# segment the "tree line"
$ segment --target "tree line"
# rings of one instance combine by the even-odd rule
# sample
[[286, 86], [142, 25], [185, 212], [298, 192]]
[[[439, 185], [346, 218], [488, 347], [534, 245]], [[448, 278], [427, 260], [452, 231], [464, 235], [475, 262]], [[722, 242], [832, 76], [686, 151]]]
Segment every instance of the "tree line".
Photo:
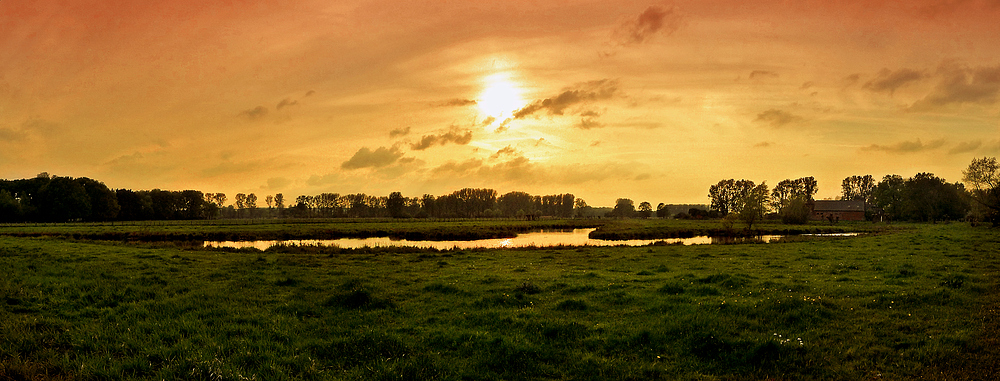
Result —
[[318, 195], [301, 195], [288, 202], [281, 193], [266, 196], [262, 199], [253, 193], [237, 193], [229, 206], [225, 204], [229, 198], [223, 193], [205, 193], [196, 190], [170, 191], [157, 189], [136, 191], [125, 189], [110, 190], [103, 182], [84, 177], [78, 178], [53, 176], [43, 173], [32, 179], [0, 180], [0, 222], [128, 221], [232, 218], [361, 218], [381, 217], [404, 218], [518, 218], [533, 219], [543, 216], [567, 218], [574, 216], [576, 204], [587, 205], [572, 194], [536, 195], [516, 191], [500, 195], [493, 189], [466, 188], [441, 196], [426, 194], [419, 197], [405, 197], [399, 192], [393, 192], [386, 196], [374, 196], [361, 193], [352, 194], [322, 193]]
[[[988, 221], [996, 225], [1000, 224], [1000, 166], [995, 158], [975, 159], [963, 173], [963, 183], [950, 183], [931, 173], [919, 173], [908, 179], [896, 174], [886, 175], [878, 182], [872, 175], [861, 175], [849, 176], [842, 181], [840, 200], [864, 201], [866, 219], [884, 221], [919, 221], [923, 222], [966, 219], [970, 221]], [[712, 209], [729, 218], [743, 220], [748, 227], [765, 218], [781, 219], [785, 223], [801, 224], [808, 222], [811, 204], [815, 202], [814, 196], [819, 189], [813, 176], [804, 178], [782, 180], [770, 191], [765, 183], [757, 184], [750, 180], [723, 180], [709, 188]]]

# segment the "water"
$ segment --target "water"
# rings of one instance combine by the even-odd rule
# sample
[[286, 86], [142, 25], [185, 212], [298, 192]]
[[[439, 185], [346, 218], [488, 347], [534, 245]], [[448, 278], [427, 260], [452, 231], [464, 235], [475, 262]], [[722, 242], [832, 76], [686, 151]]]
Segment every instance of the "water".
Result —
[[[318, 245], [345, 248], [386, 247], [408, 247], [431, 248], [443, 250], [448, 249], [499, 248], [570, 246], [643, 246], [659, 242], [667, 244], [699, 245], [704, 244], [720, 244], [754, 242], [770, 243], [784, 237], [780, 235], [767, 235], [749, 238], [716, 237], [700, 236], [689, 238], [655, 239], [649, 240], [609, 240], [589, 239], [589, 233], [597, 229], [589, 228], [569, 231], [543, 231], [520, 234], [516, 237], [465, 241], [411, 241], [403, 239], [392, 239], [388, 237], [358, 238], [348, 238], [329, 240], [246, 241], [205, 241], [204, 247], [251, 248], [263, 250], [278, 244], [293, 245]], [[857, 235], [857, 233], [845, 233], [849, 235]]]

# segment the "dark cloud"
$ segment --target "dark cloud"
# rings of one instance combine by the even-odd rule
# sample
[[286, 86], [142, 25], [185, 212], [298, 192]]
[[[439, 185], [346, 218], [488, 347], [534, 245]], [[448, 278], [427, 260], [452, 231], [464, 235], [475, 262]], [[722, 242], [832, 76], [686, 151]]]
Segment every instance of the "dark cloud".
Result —
[[27, 120], [16, 127], [0, 127], [0, 142], [5, 141], [11, 142], [23, 140], [30, 137], [47, 136], [52, 136], [60, 133], [60, 125], [43, 119], [36, 118]]
[[244, 117], [251, 120], [258, 120], [266, 117], [269, 112], [268, 108], [261, 106], [257, 106], [257, 107], [243, 111], [238, 114], [239, 116]]
[[513, 115], [514, 119], [521, 119], [542, 111], [546, 111], [550, 115], [563, 115], [566, 109], [575, 105], [587, 102], [612, 98], [618, 90], [618, 81], [607, 79], [602, 80], [594, 81], [582, 83], [566, 89], [555, 97], [537, 100], [518, 110], [514, 111]]
[[804, 89], [808, 89], [814, 86], [815, 85], [814, 82], [810, 81], [803, 83], [800, 88], [801, 89], [806, 90]]
[[778, 78], [779, 74], [775, 72], [771, 71], [761, 70], [753, 70], [749, 75], [749, 79], [770, 78]]
[[0, 128], [0, 141], [15, 141], [24, 139], [27, 135], [21, 130], [17, 130], [10, 128]]
[[493, 159], [496, 159], [502, 156], [513, 156], [517, 154], [517, 151], [511, 146], [509, 145], [499, 150], [489, 158]]
[[360, 149], [348, 160], [342, 163], [341, 168], [346, 169], [357, 169], [369, 167], [374, 168], [381, 168], [393, 164], [402, 158], [403, 154], [396, 146], [390, 148], [380, 147], [373, 151], [366, 147]]
[[765, 141], [764, 142], [760, 142], [754, 145], [753, 147], [756, 148], [767, 148], [773, 146], [774, 144], [773, 142]]
[[408, 127], [394, 129], [390, 131], [389, 136], [392, 138], [403, 136], [405, 136], [409, 134], [411, 130], [411, 127], [407, 126]]
[[973, 151], [981, 147], [983, 144], [981, 140], [975, 140], [977, 141], [962, 142], [958, 144], [950, 150], [949, 149], [949, 154], [957, 154], [969, 152]]
[[846, 76], [842, 80], [844, 87], [852, 86], [860, 81], [861, 75], [860, 73], [857, 73]]
[[463, 131], [453, 128], [453, 129], [445, 133], [438, 135], [424, 135], [419, 142], [411, 144], [411, 149], [416, 150], [424, 150], [436, 144], [444, 145], [450, 142], [455, 144], [465, 145], [472, 141], [472, 130], [467, 130]]
[[291, 106], [298, 105], [298, 101], [294, 100], [289, 99], [291, 98], [285, 98], [277, 104], [276, 109], [277, 110], [281, 110], [282, 108]]
[[954, 66], [946, 64], [941, 67], [938, 72], [942, 79], [930, 94], [914, 103], [910, 108], [913, 111], [921, 111], [934, 109], [950, 105], [973, 104], [991, 105], [997, 103], [1000, 93], [1000, 66], [971, 68]]
[[431, 173], [435, 175], [464, 175], [479, 169], [484, 165], [483, 161], [479, 159], [471, 159], [461, 162], [450, 161], [442, 165], [431, 170]]
[[769, 109], [757, 115], [755, 121], [769, 124], [773, 127], [781, 127], [785, 125], [803, 120], [803, 118], [785, 111], [776, 109]]
[[307, 97], [315, 94], [316, 92], [314, 90], [310, 90], [306, 92], [304, 96]]
[[601, 123], [594, 118], [590, 117], [582, 118], [580, 122], [577, 126], [578, 127], [585, 130], [589, 129], [598, 128], [604, 127], [604, 124]]
[[432, 104], [435, 106], [440, 107], [461, 107], [474, 105], [478, 104], [476, 100], [464, 99], [457, 98]]
[[625, 46], [641, 44], [648, 41], [657, 34], [663, 34], [670, 35], [681, 27], [683, 23], [683, 19], [677, 6], [659, 6], [655, 5], [649, 7], [635, 18], [629, 19], [621, 23], [612, 34], [612, 39], [614, 43], [621, 46]]
[[940, 148], [946, 144], [946, 140], [942, 139], [935, 140], [925, 144], [919, 139], [914, 140], [916, 141], [905, 141], [890, 145], [884, 145], [874, 144], [860, 149], [863, 151], [879, 151], [896, 154], [914, 153], [924, 151], [932, 150]]
[[492, 116], [489, 116], [485, 118], [481, 123], [482, 126], [487, 126], [491, 124], [496, 121], [496, 118]]
[[874, 79], [866, 83], [863, 87], [864, 88], [874, 92], [888, 92], [891, 96], [899, 88], [911, 83], [920, 81], [928, 76], [924, 72], [904, 68], [896, 71], [892, 71], [888, 69], [882, 69]]
[[291, 184], [291, 180], [284, 177], [275, 177], [268, 179], [266, 185], [261, 186], [261, 189], [268, 190], [281, 190]]

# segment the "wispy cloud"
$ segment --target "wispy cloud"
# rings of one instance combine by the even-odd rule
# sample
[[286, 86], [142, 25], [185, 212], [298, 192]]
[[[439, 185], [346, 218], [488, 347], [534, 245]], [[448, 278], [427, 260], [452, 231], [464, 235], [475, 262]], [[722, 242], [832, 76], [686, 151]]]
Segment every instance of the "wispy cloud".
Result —
[[925, 144], [919, 139], [912, 141], [905, 141], [889, 145], [884, 145], [874, 144], [861, 148], [862, 151], [878, 151], [896, 154], [900, 154], [913, 153], [938, 149], [946, 145], [947, 143], [945, 139], [937, 139]]
[[671, 35], [683, 25], [683, 17], [676, 6], [661, 6], [655, 5], [649, 7], [636, 17], [625, 20], [615, 29], [612, 35], [612, 40], [616, 45], [625, 46], [643, 44], [659, 34]]
[[930, 94], [914, 103], [910, 108], [913, 111], [922, 111], [936, 109], [950, 105], [973, 104], [991, 105], [997, 103], [1000, 93], [1000, 66], [968, 68], [950, 64], [945, 64], [937, 71], [942, 78]]
[[403, 153], [395, 146], [390, 148], [380, 147], [373, 151], [367, 147], [363, 147], [356, 152], [350, 159], [341, 164], [341, 168], [346, 169], [375, 168], [385, 167], [394, 163], [403, 157]]
[[438, 107], [459, 107], [475, 105], [477, 104], [477, 100], [456, 98], [448, 100], [434, 103], [431, 105]]
[[896, 90], [911, 83], [920, 81], [928, 76], [924, 73], [916, 70], [905, 68], [894, 71], [884, 68], [878, 74], [874, 79], [864, 84], [863, 88], [875, 92], [886, 92], [893, 95]]
[[763, 112], [759, 113], [754, 121], [768, 124], [774, 127], [780, 127], [803, 120], [803, 118], [783, 110], [775, 109], [770, 109]]
[[286, 107], [297, 105], [299, 104], [297, 100], [293, 100], [289, 98], [286, 98], [282, 100], [276, 105], [276, 110], [280, 110]]
[[962, 142], [958, 144], [950, 150], [949, 149], [949, 154], [959, 154], [974, 151], [982, 146], [983, 144], [981, 140], [976, 140], [974, 141]]
[[416, 143], [411, 144], [411, 149], [416, 150], [424, 150], [436, 144], [444, 145], [448, 143], [452, 143], [461, 145], [465, 145], [471, 142], [473, 134], [471, 130], [466, 130], [464, 131], [454, 128], [447, 132], [436, 135], [433, 134], [425, 135]]
[[391, 130], [389, 134], [390, 138], [405, 136], [409, 134], [412, 128], [408, 126], [404, 128], [398, 128]]
[[773, 71], [761, 70], [753, 70], [749, 75], [749, 79], [759, 79], [774, 78], [778, 78], [779, 74]]
[[578, 84], [569, 88], [565, 89], [559, 94], [553, 97], [537, 100], [518, 110], [514, 111], [513, 116], [516, 119], [521, 119], [532, 115], [536, 113], [544, 111], [551, 115], [563, 115], [567, 108], [579, 104], [587, 102], [612, 98], [618, 90], [618, 81], [607, 79], [592, 81]]
[[239, 113], [238, 115], [246, 118], [250, 120], [259, 120], [267, 116], [269, 112], [268, 108], [263, 106], [258, 106], [251, 109], [245, 110]]

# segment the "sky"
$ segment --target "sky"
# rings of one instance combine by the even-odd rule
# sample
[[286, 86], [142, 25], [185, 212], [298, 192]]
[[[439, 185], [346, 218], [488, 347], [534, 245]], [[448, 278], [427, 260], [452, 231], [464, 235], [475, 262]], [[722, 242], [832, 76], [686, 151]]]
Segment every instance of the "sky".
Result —
[[466, 187], [545, 194], [572, 193], [593, 206], [613, 206], [617, 197], [656, 203], [708, 203], [708, 187], [725, 178], [747, 179], [772, 186], [782, 180], [813, 175], [819, 183], [818, 198], [838, 197], [845, 176], [931, 173], [955, 183], [974, 157], [1000, 156], [1000, 21], [1000, 0], [835, 1], [831, 0], [553, 1], [522, 0], [480, 1], [227, 0], [222, 1], [42, 0], [0, 3], [0, 179], [32, 178], [38, 173], [99, 179], [112, 188], [184, 190], [265, 195], [283, 193], [286, 199], [322, 193], [441, 195]]

